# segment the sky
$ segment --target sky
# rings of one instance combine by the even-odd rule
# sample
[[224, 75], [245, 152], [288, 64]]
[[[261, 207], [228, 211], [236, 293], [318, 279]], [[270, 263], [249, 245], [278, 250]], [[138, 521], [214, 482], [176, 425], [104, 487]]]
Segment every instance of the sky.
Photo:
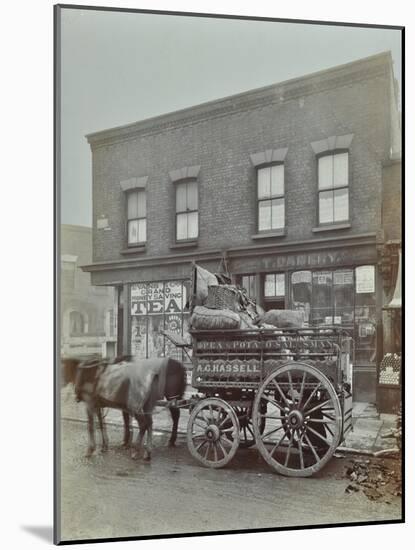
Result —
[[91, 153], [85, 134], [130, 123], [223, 97], [298, 77], [385, 51], [391, 51], [396, 79], [401, 82], [401, 36], [399, 30], [228, 19], [71, 9], [63, 9], [61, 23], [61, 223], [92, 226]]

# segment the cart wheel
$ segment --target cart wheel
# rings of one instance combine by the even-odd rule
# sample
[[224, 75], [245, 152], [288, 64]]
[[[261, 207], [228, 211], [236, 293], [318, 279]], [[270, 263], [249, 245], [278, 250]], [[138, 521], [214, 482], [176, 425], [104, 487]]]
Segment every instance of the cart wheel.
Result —
[[239, 445], [239, 433], [240, 429], [237, 415], [231, 406], [223, 400], [218, 398], [206, 398], [199, 402], [193, 409], [189, 418], [187, 430], [187, 443], [190, 452], [195, 459], [207, 467], [218, 468], [225, 466], [233, 457]]
[[[255, 444], [255, 436], [253, 428], [252, 413], [252, 407], [235, 407], [234, 409], [237, 415], [239, 423], [240, 429], [240, 439], [239, 448], [249, 448]], [[262, 419], [260, 429], [261, 433], [263, 433], [265, 426], [266, 419], [263, 416]], [[261, 411], [262, 413], [266, 412], [267, 407], [266, 402], [263, 402]]]
[[[326, 464], [340, 443], [342, 420], [340, 402], [333, 386], [327, 377], [314, 367], [308, 364], [290, 361], [290, 363], [282, 366], [270, 374], [263, 383], [256, 395], [253, 407], [253, 425], [257, 446], [262, 456], [278, 473], [289, 476], [305, 477], [314, 474]], [[261, 413], [261, 403], [264, 399], [268, 405], [266, 413]], [[265, 418], [265, 427], [261, 434], [262, 423]]]

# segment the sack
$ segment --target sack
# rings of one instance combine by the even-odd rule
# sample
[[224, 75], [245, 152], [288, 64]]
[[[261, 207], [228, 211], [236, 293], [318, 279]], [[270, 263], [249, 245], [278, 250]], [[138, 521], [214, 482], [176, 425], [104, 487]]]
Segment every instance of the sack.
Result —
[[251, 328], [258, 329], [254, 322], [250, 316], [247, 312], [242, 311], [238, 313], [241, 321], [239, 326], [242, 328]]
[[240, 325], [240, 319], [238, 314], [232, 311], [228, 310], [210, 309], [203, 306], [196, 306], [191, 317], [190, 322], [191, 327], [195, 329], [204, 330], [227, 329], [237, 329]]
[[[193, 273], [192, 284], [196, 283], [195, 288], [195, 295], [193, 303], [193, 306], [203, 305], [208, 297], [208, 287], [218, 285], [217, 277], [211, 273], [207, 270], [196, 265]], [[193, 292], [194, 286], [191, 287], [191, 293]], [[193, 278], [197, 278], [195, 282]]]
[[278, 328], [302, 328], [304, 325], [304, 311], [288, 310], [269, 310], [263, 315], [261, 319], [261, 323], [272, 325]]
[[205, 302], [205, 306], [209, 308], [218, 309], [228, 309], [233, 311], [237, 311], [240, 309], [239, 304], [239, 295], [237, 289], [232, 285], [217, 285], [215, 286], [209, 286], [207, 299]]

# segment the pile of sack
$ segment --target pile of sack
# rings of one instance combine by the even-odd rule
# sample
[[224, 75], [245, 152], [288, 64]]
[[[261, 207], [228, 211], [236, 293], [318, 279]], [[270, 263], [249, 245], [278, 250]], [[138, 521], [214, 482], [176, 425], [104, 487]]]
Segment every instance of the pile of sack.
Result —
[[280, 310], [270, 310], [266, 312], [252, 300], [248, 296], [244, 288], [230, 284], [230, 280], [226, 276], [213, 274], [199, 266], [194, 266], [192, 281], [193, 296], [191, 303], [191, 313], [190, 325], [192, 329], [207, 330], [265, 328], [300, 328], [304, 326], [304, 317], [302, 311]]

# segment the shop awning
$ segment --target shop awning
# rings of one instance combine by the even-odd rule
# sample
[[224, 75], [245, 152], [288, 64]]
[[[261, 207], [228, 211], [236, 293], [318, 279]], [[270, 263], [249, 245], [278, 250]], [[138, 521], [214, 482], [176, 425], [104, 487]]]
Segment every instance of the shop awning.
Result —
[[398, 268], [394, 291], [393, 296], [389, 304], [385, 305], [382, 309], [388, 310], [392, 310], [401, 309], [402, 305], [401, 282], [401, 250], [399, 250]]

